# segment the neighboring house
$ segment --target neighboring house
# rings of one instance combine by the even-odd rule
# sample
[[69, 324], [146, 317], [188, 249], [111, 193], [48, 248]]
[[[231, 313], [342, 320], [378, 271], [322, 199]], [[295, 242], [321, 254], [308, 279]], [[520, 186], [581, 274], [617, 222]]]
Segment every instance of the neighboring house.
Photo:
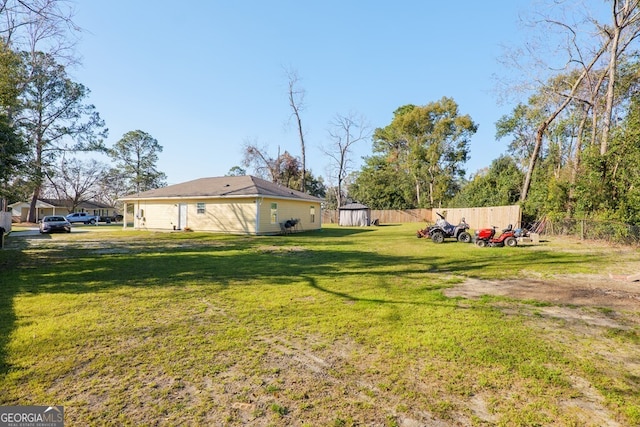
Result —
[[[112, 217], [117, 214], [117, 210], [113, 207], [102, 203], [88, 201], [82, 202], [72, 211], [72, 204], [69, 200], [53, 199], [39, 199], [36, 203], [36, 220], [39, 221], [45, 216], [50, 215], [61, 215], [65, 216], [72, 212], [87, 212], [95, 216]], [[17, 202], [7, 206], [11, 207], [12, 217], [17, 219], [21, 222], [27, 221], [30, 207], [30, 202]]]
[[226, 176], [220, 177], [204, 178], [130, 195], [120, 199], [125, 205], [123, 222], [125, 227], [132, 222], [135, 229], [163, 230], [185, 230], [219, 232], [224, 233], [265, 235], [321, 229], [321, 207], [322, 199], [253, 176]]
[[367, 226], [371, 225], [371, 209], [363, 204], [357, 203], [352, 203], [339, 207], [339, 226]]

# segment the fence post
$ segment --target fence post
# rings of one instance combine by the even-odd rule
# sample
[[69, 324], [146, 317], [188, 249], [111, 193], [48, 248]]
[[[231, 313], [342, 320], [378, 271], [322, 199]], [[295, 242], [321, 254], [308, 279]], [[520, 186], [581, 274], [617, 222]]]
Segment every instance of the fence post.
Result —
[[581, 229], [580, 236], [581, 240], [585, 240], [585, 219], [582, 219], [581, 222]]

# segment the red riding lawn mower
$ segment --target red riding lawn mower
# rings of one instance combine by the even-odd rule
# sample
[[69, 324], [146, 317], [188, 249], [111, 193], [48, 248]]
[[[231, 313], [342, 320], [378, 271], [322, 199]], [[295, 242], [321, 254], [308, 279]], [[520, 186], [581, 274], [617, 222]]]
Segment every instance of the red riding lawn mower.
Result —
[[488, 228], [477, 230], [475, 232], [475, 242], [477, 246], [482, 247], [492, 246], [499, 247], [505, 246], [514, 247], [518, 245], [517, 236], [511, 224], [507, 228], [502, 230], [502, 232], [499, 236], [495, 236], [497, 227]]

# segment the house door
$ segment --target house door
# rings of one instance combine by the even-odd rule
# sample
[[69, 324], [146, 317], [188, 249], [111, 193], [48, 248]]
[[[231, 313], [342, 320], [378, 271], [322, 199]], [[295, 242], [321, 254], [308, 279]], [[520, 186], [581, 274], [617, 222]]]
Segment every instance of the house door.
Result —
[[181, 203], [180, 205], [179, 203], [178, 222], [178, 229], [182, 230], [186, 227], [187, 223], [187, 204]]

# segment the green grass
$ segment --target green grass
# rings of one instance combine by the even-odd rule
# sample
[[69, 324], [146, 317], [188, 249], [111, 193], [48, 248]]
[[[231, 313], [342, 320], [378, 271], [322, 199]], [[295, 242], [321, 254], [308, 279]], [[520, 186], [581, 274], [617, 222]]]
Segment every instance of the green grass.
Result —
[[[550, 242], [536, 246], [482, 249], [453, 242], [438, 245], [415, 237], [415, 224], [362, 228], [325, 227], [323, 231], [271, 237], [228, 236], [199, 233], [151, 233], [119, 230], [47, 236], [32, 241], [10, 236], [0, 254], [0, 405], [64, 405], [67, 425], [402, 425], [401, 420], [424, 420], [425, 414], [445, 422], [481, 425], [592, 425], [579, 408], [567, 409], [566, 403], [584, 394], [573, 385], [576, 377], [587, 379], [602, 395], [607, 409], [622, 424], [640, 424], [640, 380], [604, 358], [590, 357], [591, 340], [578, 349], [567, 341], [534, 326], [529, 315], [507, 314], [503, 307], [540, 306], [534, 301], [520, 302], [494, 297], [471, 300], [444, 297], [443, 290], [469, 277], [494, 280], [525, 275], [581, 274], [604, 270], [625, 260], [611, 249]], [[638, 330], [609, 330], [601, 338], [639, 351]]]

